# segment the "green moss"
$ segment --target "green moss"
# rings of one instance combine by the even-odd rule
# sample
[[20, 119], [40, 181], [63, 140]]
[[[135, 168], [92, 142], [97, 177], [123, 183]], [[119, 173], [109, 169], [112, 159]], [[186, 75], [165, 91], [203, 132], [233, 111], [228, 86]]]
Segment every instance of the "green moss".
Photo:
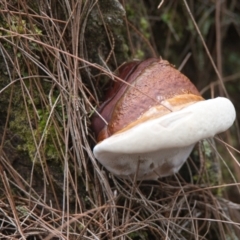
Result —
[[143, 59], [145, 55], [144, 51], [143, 51], [140, 49], [138, 49], [135, 54], [134, 59]]
[[[27, 106], [25, 106], [24, 100], [22, 94], [23, 94], [20, 85], [16, 84], [13, 89], [15, 96], [12, 102], [11, 113], [11, 119], [9, 123], [10, 130], [16, 134], [21, 141], [17, 147], [20, 151], [23, 151], [29, 155], [30, 159], [34, 160], [37, 149], [36, 144], [42, 143], [39, 149], [39, 151], [44, 159], [49, 160], [54, 159], [54, 161], [58, 160], [60, 156], [59, 149], [59, 143], [57, 140], [57, 133], [54, 126], [52, 121], [50, 120], [48, 125], [48, 122], [50, 112], [47, 108], [42, 105], [38, 90], [35, 85], [31, 85], [31, 89], [30, 90], [32, 94], [34, 103], [37, 108], [37, 115], [34, 109], [30, 100], [26, 101]], [[52, 87], [48, 84], [45, 84], [45, 90], [47, 91]]]
[[[43, 135], [42, 145], [40, 146], [39, 151], [44, 159], [59, 159], [59, 149], [56, 149], [57, 143], [57, 133], [51, 120], [47, 127], [46, 127], [50, 112], [50, 110], [46, 103], [49, 92], [52, 87], [52, 83], [48, 83], [37, 78], [31, 78], [31, 80], [24, 80], [24, 86], [19, 82], [12, 84], [9, 88], [2, 92], [0, 101], [1, 105], [1, 111], [4, 117], [9, 110], [7, 108], [9, 105], [9, 96], [13, 93], [13, 98], [10, 103], [10, 112], [9, 129], [19, 140], [17, 147], [18, 150], [28, 154], [32, 160], [34, 159], [37, 151], [37, 147]], [[25, 38], [12, 37], [11, 42], [3, 41], [3, 45], [7, 53], [4, 57], [0, 55], [0, 65], [1, 89], [5, 87], [9, 82], [9, 73], [12, 79], [21, 77], [20, 76], [29, 78], [29, 75], [38, 75], [39, 70], [38, 66], [27, 57], [26, 53], [37, 57], [42, 50], [41, 46], [35, 42]], [[30, 22], [29, 18], [23, 19], [25, 18], [21, 15], [16, 14], [4, 19], [0, 18], [1, 35], [15, 36], [14, 32], [21, 35], [27, 34], [28, 38], [37, 39], [42, 36], [42, 30], [36, 23]], [[23, 53], [17, 46], [24, 40], [24, 46], [26, 46]], [[15, 63], [18, 63], [16, 68]]]
[[143, 17], [141, 17], [140, 20], [141, 31], [148, 40], [150, 37], [150, 33], [149, 28], [150, 30], [150, 25], [147, 19]]
[[[215, 144], [214, 140], [208, 139], [210, 140], [203, 140], [202, 143], [202, 151], [205, 161], [205, 167], [207, 170], [207, 178], [209, 183], [213, 186], [217, 186], [221, 184], [222, 176], [221, 170], [221, 166], [217, 155], [216, 152], [217, 151], [213, 149], [213, 147]], [[218, 189], [213, 189], [214, 194], [220, 197], [222, 194], [222, 188], [216, 188]]]
[[149, 239], [148, 232], [146, 231], [140, 231], [142, 230], [139, 231], [130, 233], [128, 236], [130, 239], [137, 240], [137, 239], [141, 240], [145, 240]]

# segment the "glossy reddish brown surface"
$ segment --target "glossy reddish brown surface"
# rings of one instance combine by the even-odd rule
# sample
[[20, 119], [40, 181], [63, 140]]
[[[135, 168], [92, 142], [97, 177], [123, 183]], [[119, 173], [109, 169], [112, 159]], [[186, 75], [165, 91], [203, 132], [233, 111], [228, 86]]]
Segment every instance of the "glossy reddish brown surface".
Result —
[[192, 94], [200, 96], [199, 92], [186, 76], [182, 74], [171, 65], [167, 61], [153, 58], [140, 62], [133, 62], [123, 65], [119, 70], [119, 77], [129, 83], [129, 84], [117, 81], [113, 89], [107, 94], [108, 98], [98, 110], [98, 111], [108, 123], [107, 126], [99, 116], [95, 115], [92, 121], [92, 125], [98, 140], [98, 142], [108, 137], [126, 127], [126, 126], [140, 117], [149, 109], [154, 106], [160, 105], [162, 100], [173, 98], [175, 96], [183, 94]]

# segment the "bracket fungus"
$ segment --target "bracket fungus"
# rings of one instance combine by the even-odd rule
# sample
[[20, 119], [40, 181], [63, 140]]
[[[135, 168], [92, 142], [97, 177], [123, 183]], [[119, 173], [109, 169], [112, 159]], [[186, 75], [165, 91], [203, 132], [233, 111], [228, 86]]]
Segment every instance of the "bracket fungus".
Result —
[[211, 137], [228, 129], [234, 122], [236, 113], [233, 104], [228, 99], [221, 97], [208, 100], [204, 100], [196, 88], [187, 77], [182, 74], [166, 61], [158, 59], [152, 58], [141, 62], [136, 61], [125, 64], [119, 69], [119, 77], [125, 81], [116, 81], [114, 86], [107, 95], [107, 99], [97, 111], [103, 117], [101, 118], [96, 113], [92, 120], [92, 126], [97, 138], [97, 143], [93, 150], [94, 155], [99, 162], [108, 170], [115, 175], [124, 178], [136, 178], [140, 180], [152, 180], [177, 173], [190, 154], [195, 144], [200, 140]]

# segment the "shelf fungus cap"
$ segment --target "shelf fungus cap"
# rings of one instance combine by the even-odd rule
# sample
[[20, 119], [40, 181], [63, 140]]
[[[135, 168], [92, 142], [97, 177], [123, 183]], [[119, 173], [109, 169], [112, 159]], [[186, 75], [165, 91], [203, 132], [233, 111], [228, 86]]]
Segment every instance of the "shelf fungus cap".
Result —
[[211, 137], [228, 129], [234, 122], [236, 115], [233, 104], [228, 99], [221, 97], [208, 100], [204, 100], [200, 95], [198, 91], [188, 78], [183, 75], [166, 61], [152, 58], [142, 62], [135, 62], [129, 63], [121, 67], [119, 76], [129, 84], [119, 82], [109, 91], [108, 98], [103, 104], [98, 111], [108, 124], [107, 124], [96, 114], [92, 121], [93, 129], [99, 141], [93, 150], [94, 155], [99, 162], [115, 175], [124, 178], [134, 178], [135, 175], [139, 180], [152, 180], [177, 173], [190, 154], [195, 144], [200, 140]]

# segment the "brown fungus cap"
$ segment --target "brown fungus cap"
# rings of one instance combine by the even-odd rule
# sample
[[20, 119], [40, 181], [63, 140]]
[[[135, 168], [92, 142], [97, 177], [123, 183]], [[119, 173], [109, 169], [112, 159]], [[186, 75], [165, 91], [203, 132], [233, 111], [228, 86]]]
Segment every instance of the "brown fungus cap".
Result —
[[[93, 129], [97, 137], [98, 142], [103, 140], [121, 131], [124, 131], [134, 126], [140, 122], [166, 114], [174, 110], [180, 109], [190, 104], [203, 100], [195, 86], [191, 83], [189, 79], [173, 67], [168, 61], [154, 58], [151, 58], [141, 62], [137, 61], [124, 64], [119, 70], [119, 78], [120, 78], [128, 83], [125, 83], [117, 80], [113, 88], [107, 94], [108, 99], [101, 106], [98, 111], [106, 121], [108, 125], [97, 115], [93, 118], [92, 123]], [[157, 107], [158, 111], [151, 111], [152, 107]], [[168, 103], [170, 103], [171, 108], [168, 108]]]

